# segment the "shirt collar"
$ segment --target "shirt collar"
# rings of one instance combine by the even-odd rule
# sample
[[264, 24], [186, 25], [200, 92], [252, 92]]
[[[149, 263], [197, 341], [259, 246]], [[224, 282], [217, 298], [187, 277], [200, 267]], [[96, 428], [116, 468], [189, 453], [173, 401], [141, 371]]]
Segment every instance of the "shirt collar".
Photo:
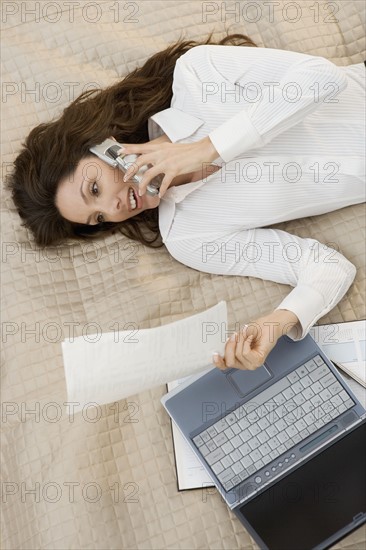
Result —
[[[175, 108], [170, 107], [151, 116], [148, 120], [148, 126], [149, 138], [152, 139], [161, 134], [156, 131], [158, 125], [173, 143], [189, 137], [200, 127], [204, 124], [204, 120]], [[164, 242], [170, 230], [174, 218], [175, 210], [175, 204], [180, 202], [190, 193], [204, 185], [204, 181], [201, 180], [189, 183], [169, 188], [163, 196], [159, 205], [159, 226], [161, 235]]]

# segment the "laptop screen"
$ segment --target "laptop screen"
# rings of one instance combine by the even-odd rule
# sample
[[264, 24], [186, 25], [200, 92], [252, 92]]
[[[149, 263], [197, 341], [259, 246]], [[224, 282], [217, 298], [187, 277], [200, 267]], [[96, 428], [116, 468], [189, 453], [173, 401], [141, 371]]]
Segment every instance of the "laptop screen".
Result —
[[310, 550], [323, 542], [343, 528], [351, 524], [354, 517], [361, 512], [366, 512], [365, 494], [366, 432], [366, 425], [364, 421], [360, 426], [288, 475], [271, 487], [236, 510], [237, 516], [245, 518], [270, 550]]

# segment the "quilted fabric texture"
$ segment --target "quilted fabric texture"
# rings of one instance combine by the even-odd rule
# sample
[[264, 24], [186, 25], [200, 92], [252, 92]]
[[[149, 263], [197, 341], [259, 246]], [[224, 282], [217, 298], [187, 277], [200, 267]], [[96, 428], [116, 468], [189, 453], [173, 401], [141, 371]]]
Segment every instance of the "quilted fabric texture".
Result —
[[[176, 478], [170, 420], [159, 402], [166, 386], [154, 388], [125, 400], [69, 416], [64, 411], [67, 398], [60, 343], [65, 337], [87, 335], [105, 331], [155, 327], [204, 310], [222, 300], [227, 300], [230, 328], [270, 312], [291, 289], [283, 285], [252, 278], [212, 275], [195, 271], [175, 261], [165, 249], [152, 250], [115, 235], [88, 245], [72, 241], [61, 247], [38, 250], [29, 232], [20, 226], [20, 220], [8, 193], [3, 190], [1, 207], [2, 227], [2, 380], [2, 548], [9, 549], [250, 549], [258, 547], [214, 489], [178, 492]], [[340, 66], [361, 63], [365, 58], [365, 4], [361, 1], [298, 0], [290, 3], [282, 0], [272, 3], [238, 1], [214, 2], [155, 0], [124, 2], [101, 0], [94, 2], [2, 2], [2, 79], [3, 83], [1, 140], [3, 175], [9, 169], [25, 137], [33, 127], [56, 116], [87, 87], [103, 87], [118, 80], [155, 53], [183, 36], [201, 41], [213, 30], [216, 40], [225, 36], [225, 30], [247, 34], [261, 47], [279, 48], [323, 56]], [[324, 215], [273, 225], [302, 237], [311, 237], [340, 250], [358, 269], [355, 281], [345, 297], [318, 324], [365, 319], [365, 211], [361, 204]], [[365, 529], [359, 529], [332, 548], [364, 549]]]

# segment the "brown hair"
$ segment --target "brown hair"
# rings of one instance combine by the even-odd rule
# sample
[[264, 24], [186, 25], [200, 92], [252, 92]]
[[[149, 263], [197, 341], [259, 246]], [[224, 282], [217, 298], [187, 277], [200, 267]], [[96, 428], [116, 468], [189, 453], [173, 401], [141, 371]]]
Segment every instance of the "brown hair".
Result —
[[[94, 89], [85, 91], [63, 111], [62, 116], [57, 120], [41, 124], [31, 130], [14, 162], [14, 170], [6, 176], [6, 187], [11, 191], [13, 200], [24, 225], [32, 231], [37, 245], [42, 247], [60, 243], [69, 238], [87, 239], [105, 234], [105, 232], [118, 229], [125, 236], [152, 248], [158, 248], [164, 245], [159, 241], [158, 207], [146, 210], [123, 222], [108, 222], [92, 225], [71, 222], [62, 217], [55, 204], [55, 198], [59, 182], [73, 173], [81, 159], [90, 156], [89, 148], [112, 135], [121, 143], [144, 143], [149, 141], [147, 122], [150, 116], [169, 107], [171, 103], [174, 66], [178, 58], [191, 48], [202, 44], [237, 45], [258, 47], [248, 36], [240, 34], [228, 35], [218, 42], [211, 41], [212, 31], [206, 41], [179, 40], [162, 51], [155, 54], [146, 61], [141, 68], [136, 68], [122, 80], [104, 89]], [[146, 229], [150, 234], [150, 240], [146, 234]]]

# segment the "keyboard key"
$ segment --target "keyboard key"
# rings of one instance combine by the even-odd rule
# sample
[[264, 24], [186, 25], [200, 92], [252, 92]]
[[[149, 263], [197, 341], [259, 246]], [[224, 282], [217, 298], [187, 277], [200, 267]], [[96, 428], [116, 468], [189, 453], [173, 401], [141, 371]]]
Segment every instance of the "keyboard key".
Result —
[[237, 449], [236, 449], [229, 455], [228, 456], [232, 459], [233, 463], [237, 462], [241, 460], [242, 456], [241, 452]]
[[271, 456], [270, 455], [270, 454], [267, 455], [262, 458], [262, 460], [264, 465], [266, 465], [273, 460]]
[[228, 442], [221, 446], [222, 451], [226, 454], [230, 454], [234, 449], [234, 448], [230, 441], [228, 441]]
[[206, 430], [208, 434], [209, 434], [211, 438], [214, 438], [217, 434], [217, 432], [215, 428], [213, 427], [215, 426], [211, 426]]
[[217, 447], [214, 441], [212, 440], [211, 440], [206, 443], [206, 444], [210, 451], [214, 451]]
[[226, 421], [224, 417], [223, 419], [221, 419], [213, 425], [217, 432], [220, 433], [224, 430], [228, 428], [229, 426]]
[[326, 388], [336, 381], [336, 377], [331, 373], [330, 373], [323, 377], [319, 380], [324, 388]]
[[[239, 462], [232, 465], [232, 468], [235, 473], [235, 474], [239, 474], [245, 470], [245, 469], [241, 462]], [[240, 482], [240, 481], [241, 480], [237, 481]], [[234, 483], [234, 480], [233, 481]]]
[[319, 381], [317, 381], [313, 383], [311, 387], [314, 393], [315, 394], [316, 394], [320, 393], [323, 389], [323, 387]]
[[273, 425], [270, 425], [266, 430], [267, 434], [272, 438], [273, 437], [278, 433], [278, 429]]
[[271, 448], [273, 450], [278, 447], [281, 443], [280, 442], [276, 436], [273, 437], [273, 438], [268, 441], [268, 444]]
[[234, 437], [235, 434], [234, 433], [230, 426], [229, 428], [225, 429], [223, 433], [225, 434], [228, 439], [229, 440]]
[[295, 394], [299, 394], [298, 393], [303, 391], [304, 388], [303, 387], [301, 383], [301, 379], [293, 384], [292, 388]]
[[266, 431], [265, 431], [261, 433], [257, 435], [257, 436], [261, 443], [264, 443], [270, 439], [270, 437], [267, 433]]
[[199, 450], [202, 454], [202, 455], [206, 457], [206, 455], [210, 454], [211, 451], [208, 448], [204, 443], [199, 449]]
[[316, 419], [312, 412], [309, 412], [304, 418], [304, 420], [308, 426], [316, 422]]
[[224, 467], [220, 461], [218, 462], [212, 466], [212, 468], [213, 472], [217, 475], [224, 471]]
[[204, 442], [200, 436], [201, 435], [198, 435], [193, 438], [193, 440], [194, 442], [197, 447], [201, 447], [204, 443]]
[[305, 388], [309, 387], [313, 382], [310, 377], [311, 376], [304, 376], [301, 380], [301, 382]]
[[238, 435], [236, 436], [230, 440], [230, 442], [234, 448], [235, 449], [236, 449], [241, 446], [243, 442], [240, 436]]
[[290, 399], [295, 396], [295, 392], [293, 391], [291, 387], [289, 387], [282, 392], [285, 397], [287, 400]]
[[250, 422], [245, 418], [243, 418], [238, 421], [238, 424], [241, 430], [245, 430], [246, 429], [250, 426]]
[[323, 359], [318, 355], [313, 358], [313, 359], [315, 363], [319, 366], [323, 365], [324, 363]]
[[311, 372], [317, 368], [317, 364], [316, 363], [313, 359], [304, 364], [306, 368], [309, 373]]
[[205, 431], [200, 434], [201, 436], [201, 437], [206, 444], [207, 442], [207, 441], [211, 440], [211, 438], [209, 434]]
[[266, 443], [265, 443], [259, 447], [259, 450], [262, 455], [262, 456], [266, 456], [268, 454], [272, 451], [271, 447]]
[[343, 403], [342, 399], [338, 396], [340, 395], [335, 395], [335, 396], [330, 399], [330, 400], [334, 405], [337, 409]]
[[305, 401], [305, 400], [304, 396], [300, 393], [296, 394], [293, 399], [296, 404], [299, 405], [303, 404]]
[[307, 370], [305, 366], [303, 365], [299, 367], [298, 367], [295, 372], [299, 375], [300, 379], [306, 376], [307, 374]]
[[219, 480], [224, 483], [231, 480], [235, 475], [234, 471], [230, 468], [218, 475]]
[[249, 420], [252, 423], [257, 422], [259, 419], [259, 417], [256, 411], [255, 410], [251, 412], [247, 415], [248, 422]]
[[257, 423], [255, 424], [254, 424], [248, 428], [253, 437], [262, 431], [260, 427], [259, 427]]
[[238, 448], [238, 449], [241, 453], [244, 456], [248, 455], [252, 450], [248, 443], [245, 443]]
[[[285, 429], [283, 430], [285, 431], [281, 431], [277, 436], [278, 439], [281, 443], [282, 444], [286, 442], [289, 438], [289, 437]], [[287, 428], [287, 425], [286, 426]]]
[[349, 396], [347, 392], [343, 389], [342, 390], [339, 394], [339, 395], [343, 401], [344, 402], [348, 400], [349, 398]]
[[278, 405], [281, 405], [285, 403], [286, 401], [286, 399], [282, 393], [280, 393], [273, 397], [274, 402]]
[[237, 420], [236, 416], [232, 413], [229, 414], [225, 417], [227, 422], [229, 425], [233, 424], [237, 422]]
[[265, 418], [261, 418], [258, 422], [259, 427], [263, 430], [269, 426], [270, 424], [266, 418], [264, 417]]
[[232, 431], [233, 431], [235, 435], [237, 435], [242, 431], [239, 425], [238, 424], [237, 422], [236, 424], [232, 424], [230, 427]]
[[294, 426], [298, 431], [299, 432], [306, 429], [307, 427], [307, 426], [306, 422], [302, 419], [299, 419], [294, 425]]
[[250, 446], [251, 450], [253, 450], [259, 447], [261, 444], [257, 437], [255, 437], [250, 440], [249, 439], [248, 445]]
[[332, 395], [327, 388], [325, 389], [319, 393], [319, 396], [323, 399], [321, 400], [325, 401], [329, 400], [332, 396]]
[[[247, 471], [249, 475], [253, 474], [256, 470], [255, 466], [253, 464], [251, 465], [247, 468]], [[253, 451], [254, 453], [257, 451]]]
[[278, 453], [279, 451], [279, 455], [284, 454], [282, 453], [286, 452], [286, 448], [284, 444], [282, 444], [278, 447], [277, 448]]
[[278, 435], [279, 436], [281, 432], [286, 429], [287, 425], [287, 424], [282, 418], [279, 420], [274, 424], [278, 431], [279, 432]]
[[223, 431], [213, 438], [213, 440], [218, 447], [227, 442], [228, 440], [228, 439]]
[[322, 365], [315, 370], [313, 372], [309, 373], [309, 376], [314, 383], [329, 373], [329, 370], [327, 366], [326, 365]]
[[292, 384], [298, 381], [299, 379], [299, 377], [295, 370], [294, 372], [289, 373], [287, 376], [287, 378], [290, 384]]
[[[261, 454], [258, 450], [257, 448], [250, 453], [250, 457], [252, 458], [253, 462], [254, 463], [260, 459], [261, 459], [262, 455]], [[249, 466], [248, 470], [249, 472], [249, 468], [250, 468]]]
[[335, 395], [343, 390], [343, 388], [339, 382], [337, 380], [336, 382], [328, 387], [328, 390], [332, 393], [330, 394]]
[[303, 397], [308, 400], [312, 398], [315, 394], [311, 387], [307, 387], [303, 392]]
[[225, 457], [221, 459], [221, 462], [225, 468], [226, 469], [230, 467], [234, 462], [229, 455], [227, 456], [223, 456]]
[[291, 425], [285, 430], [286, 432], [290, 439], [291, 438], [298, 433], [298, 431], [294, 425]]
[[[209, 453], [205, 456], [205, 459], [209, 465], [212, 465], [221, 459], [225, 458], [225, 454], [221, 448], [219, 448]], [[201, 453], [202, 451], [202, 446], [200, 449]]]
[[249, 455], [244, 457], [241, 460], [241, 462], [245, 468], [247, 468], [254, 463], [253, 462], [253, 461]]

